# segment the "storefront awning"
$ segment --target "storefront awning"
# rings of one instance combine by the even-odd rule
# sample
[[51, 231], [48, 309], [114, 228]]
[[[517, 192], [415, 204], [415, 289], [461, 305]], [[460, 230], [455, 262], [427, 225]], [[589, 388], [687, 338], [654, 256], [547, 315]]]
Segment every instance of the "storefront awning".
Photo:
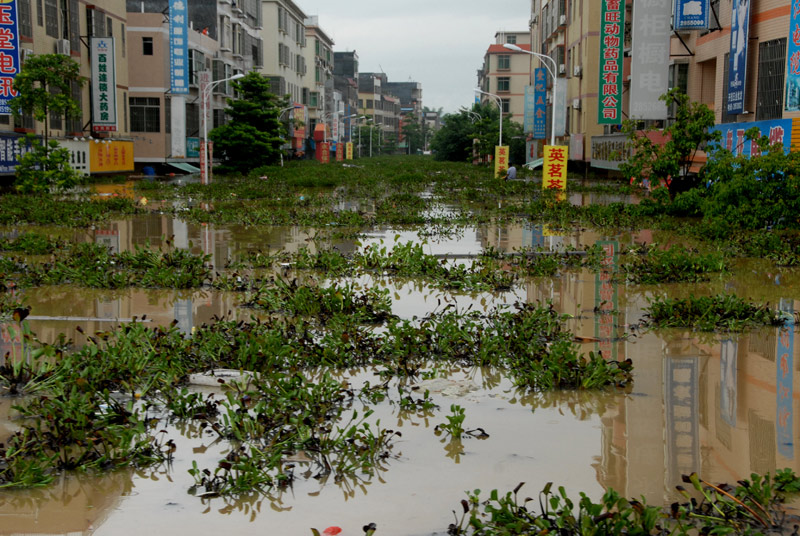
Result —
[[190, 164], [181, 162], [168, 162], [169, 165], [188, 173], [197, 173], [201, 171], [200, 168], [194, 166]]

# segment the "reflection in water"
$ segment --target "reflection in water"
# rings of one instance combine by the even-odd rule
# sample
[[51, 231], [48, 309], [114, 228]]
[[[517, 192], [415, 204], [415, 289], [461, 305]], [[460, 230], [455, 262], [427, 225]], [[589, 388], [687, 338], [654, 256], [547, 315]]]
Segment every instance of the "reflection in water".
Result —
[[[412, 280], [401, 284], [373, 278], [358, 280], [365, 285], [391, 285], [394, 311], [404, 318], [419, 317], [453, 303], [461, 310], [491, 308], [518, 300], [551, 302], [558, 311], [572, 315], [569, 328], [578, 336], [580, 352], [601, 352], [605, 358], [634, 361], [634, 384], [624, 391], [539, 393], [516, 390], [497, 370], [442, 368], [439, 373], [471, 383], [475, 388], [457, 396], [433, 393], [438, 410], [401, 413], [388, 403], [377, 406], [375, 415], [403, 434], [396, 447], [397, 459], [385, 460], [375, 473], [333, 483], [309, 473], [302, 461], [295, 461], [296, 482], [284, 491], [227, 500], [190, 498], [185, 492], [193, 482], [186, 472], [193, 460], [213, 468], [224, 447], [205, 436], [195, 422], [169, 429], [180, 439], [174, 467], [168, 472], [117, 473], [101, 479], [66, 479], [53, 488], [26, 493], [0, 492], [0, 532], [89, 532], [119, 535], [171, 529], [241, 533], [256, 530], [279, 534], [304, 533], [312, 526], [341, 525], [354, 535], [370, 520], [412, 535], [446, 529], [449, 513], [469, 488], [511, 490], [523, 479], [536, 491], [548, 481], [564, 485], [572, 495], [581, 490], [596, 498], [610, 486], [629, 498], [643, 496], [651, 503], [670, 502], [682, 474], [695, 471], [711, 482], [729, 482], [785, 467], [800, 471], [794, 455], [794, 420], [800, 392], [793, 387], [800, 360], [794, 360], [794, 326], [721, 336], [671, 330], [631, 334], [627, 328], [640, 322], [652, 296], [684, 297], [728, 290], [755, 300], [779, 303], [782, 311], [795, 312], [794, 289], [800, 288], [800, 270], [775, 270], [756, 261], [741, 262], [732, 274], [698, 285], [632, 286], [611, 276], [625, 248], [641, 243], [671, 243], [668, 233], [644, 232], [610, 236], [588, 231], [557, 232], [543, 226], [508, 225], [467, 229], [461, 235], [428, 240], [427, 253], [473, 255], [488, 247], [509, 253], [527, 247], [553, 251], [601, 244], [606, 255], [604, 272], [568, 271], [551, 278], [533, 278], [510, 294], [451, 297]], [[251, 312], [237, 310], [241, 295], [203, 290], [186, 292], [140, 290], [106, 291], [57, 287], [25, 291], [34, 314], [51, 318], [31, 321], [32, 329], [46, 342], [81, 325], [87, 333], [109, 329], [116, 321], [137, 316], [165, 326], [175, 319], [186, 334], [217, 316], [249, 317]], [[117, 250], [160, 244], [172, 235], [175, 245], [210, 255], [217, 269], [244, 252], [314, 247], [313, 232], [296, 228], [246, 229], [187, 224], [166, 215], [151, 214], [82, 233], [83, 241], [100, 241]], [[451, 403], [465, 407], [467, 429], [485, 428], [488, 440], [437, 438], [432, 428], [443, 421]], [[386, 229], [373, 232], [363, 243], [368, 243], [419, 240], [417, 232]], [[376, 382], [376, 370], [352, 371], [353, 378]], [[14, 424], [1, 421], [0, 434], [9, 434]], [[354, 242], [341, 242], [339, 250], [354, 251]], [[33, 524], [61, 518], [75, 523]], [[15, 341], [9, 336], [4, 351], [13, 351]], [[76, 508], [65, 513], [66, 496]], [[57, 318], [84, 317], [82, 321]]]
[[116, 471], [100, 479], [86, 475], [76, 475], [60, 478], [53, 484], [43, 489], [3, 491], [0, 495], [0, 534], [91, 534], [101, 525], [119, 503], [121, 496], [130, 492], [133, 486], [131, 471]]

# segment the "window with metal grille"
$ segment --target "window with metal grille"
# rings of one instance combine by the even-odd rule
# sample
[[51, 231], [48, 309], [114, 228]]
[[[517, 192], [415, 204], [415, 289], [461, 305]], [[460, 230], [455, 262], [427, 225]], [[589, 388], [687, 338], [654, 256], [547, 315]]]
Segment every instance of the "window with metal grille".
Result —
[[501, 99], [502, 105], [502, 112], [505, 114], [510, 113], [510, 99]]
[[774, 40], [762, 42], [759, 45], [757, 92], [756, 121], [782, 118], [783, 108], [783, 84], [786, 61], [787, 43], [786, 37]]
[[21, 36], [29, 37], [33, 38], [31, 7], [30, 0], [21, 0], [18, 2], [19, 14], [19, 31]]
[[46, 34], [51, 37], [58, 38], [59, 36], [59, 23], [58, 19], [59, 15], [56, 0], [45, 0], [45, 22]]
[[510, 77], [497, 77], [497, 92], [510, 92]]
[[498, 70], [510, 70], [510, 55], [497, 55], [498, 67], [497, 65]]
[[131, 123], [131, 132], [160, 132], [160, 102], [159, 98], [145, 97], [132, 97], [129, 99]]

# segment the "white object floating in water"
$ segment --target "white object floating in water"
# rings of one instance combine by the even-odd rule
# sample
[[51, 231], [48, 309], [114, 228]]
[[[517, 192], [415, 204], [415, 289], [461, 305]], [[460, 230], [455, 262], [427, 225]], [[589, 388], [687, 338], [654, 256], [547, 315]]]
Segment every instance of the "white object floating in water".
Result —
[[220, 386], [224, 384], [247, 382], [255, 375], [251, 372], [232, 369], [215, 369], [204, 373], [189, 374], [189, 382], [191, 385], [208, 386]]

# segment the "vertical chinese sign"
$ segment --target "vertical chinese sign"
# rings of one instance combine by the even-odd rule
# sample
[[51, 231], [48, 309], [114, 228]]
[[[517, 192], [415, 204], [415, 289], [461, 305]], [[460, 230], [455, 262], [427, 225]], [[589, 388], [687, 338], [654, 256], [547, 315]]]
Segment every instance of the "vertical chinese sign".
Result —
[[115, 61], [115, 47], [114, 38], [108, 37], [93, 37], [90, 42], [92, 75], [91, 79], [93, 100], [92, 105], [92, 130], [100, 132], [117, 131]]
[[171, 94], [185, 95], [189, 93], [188, 72], [188, 19], [187, 2], [183, 0], [169, 0], [169, 39]]
[[208, 179], [207, 174], [208, 161], [207, 156], [207, 149], [205, 146], [208, 142], [207, 137], [209, 128], [213, 128], [212, 116], [211, 95], [209, 88], [211, 81], [211, 71], [198, 71], [197, 76], [201, 100], [200, 119], [200, 129], [203, 136], [199, 152], [199, 158], [201, 173], [201, 183], [206, 184]]
[[8, 102], [18, 94], [13, 88], [13, 81], [20, 68], [19, 41], [17, 11], [17, 1], [12, 1], [0, 5], [0, 115], [7, 115], [13, 113]]
[[742, 114], [744, 110], [748, 42], [750, 11], [750, 0], [732, 0], [731, 28], [730, 41], [729, 68], [726, 114]]
[[509, 146], [495, 146], [495, 178], [501, 177], [507, 170], [509, 166], [508, 158], [509, 158]]
[[326, 142], [321, 142], [317, 144], [319, 151], [319, 159], [320, 163], [324, 164], [328, 164], [330, 161], [330, 144]]
[[624, 26], [625, 7], [624, 0], [601, 0], [601, 24], [599, 62], [598, 123], [603, 124], [618, 124], [622, 122], [622, 103]]
[[668, 90], [670, 47], [671, 30], [670, 26], [671, 8], [668, 2], [636, 2], [633, 6], [633, 18], [630, 99], [630, 118], [662, 120], [667, 119], [667, 105], [658, 98]]
[[543, 181], [542, 185], [543, 189], [555, 189], [563, 192], [566, 190], [567, 176], [568, 146], [554, 146], [546, 145], [544, 149], [543, 172]]
[[347, 142], [346, 145], [346, 150], [345, 157], [348, 161], [353, 159], [353, 143], [351, 142]]
[[534, 71], [534, 89], [533, 134], [533, 139], [544, 139], [546, 136], [546, 97], [547, 75], [546, 68], [536, 68]]
[[[788, 459], [793, 459], [793, 376], [794, 372], [793, 359], [794, 323], [788, 322], [778, 330], [777, 356], [776, 401], [776, 438], [778, 453]], [[793, 317], [793, 301], [789, 299], [781, 299], [779, 308], [789, 317]]]
[[800, 111], [800, 0], [792, 0], [791, 5], [789, 34], [787, 53], [786, 84], [785, 107], [786, 111]]

